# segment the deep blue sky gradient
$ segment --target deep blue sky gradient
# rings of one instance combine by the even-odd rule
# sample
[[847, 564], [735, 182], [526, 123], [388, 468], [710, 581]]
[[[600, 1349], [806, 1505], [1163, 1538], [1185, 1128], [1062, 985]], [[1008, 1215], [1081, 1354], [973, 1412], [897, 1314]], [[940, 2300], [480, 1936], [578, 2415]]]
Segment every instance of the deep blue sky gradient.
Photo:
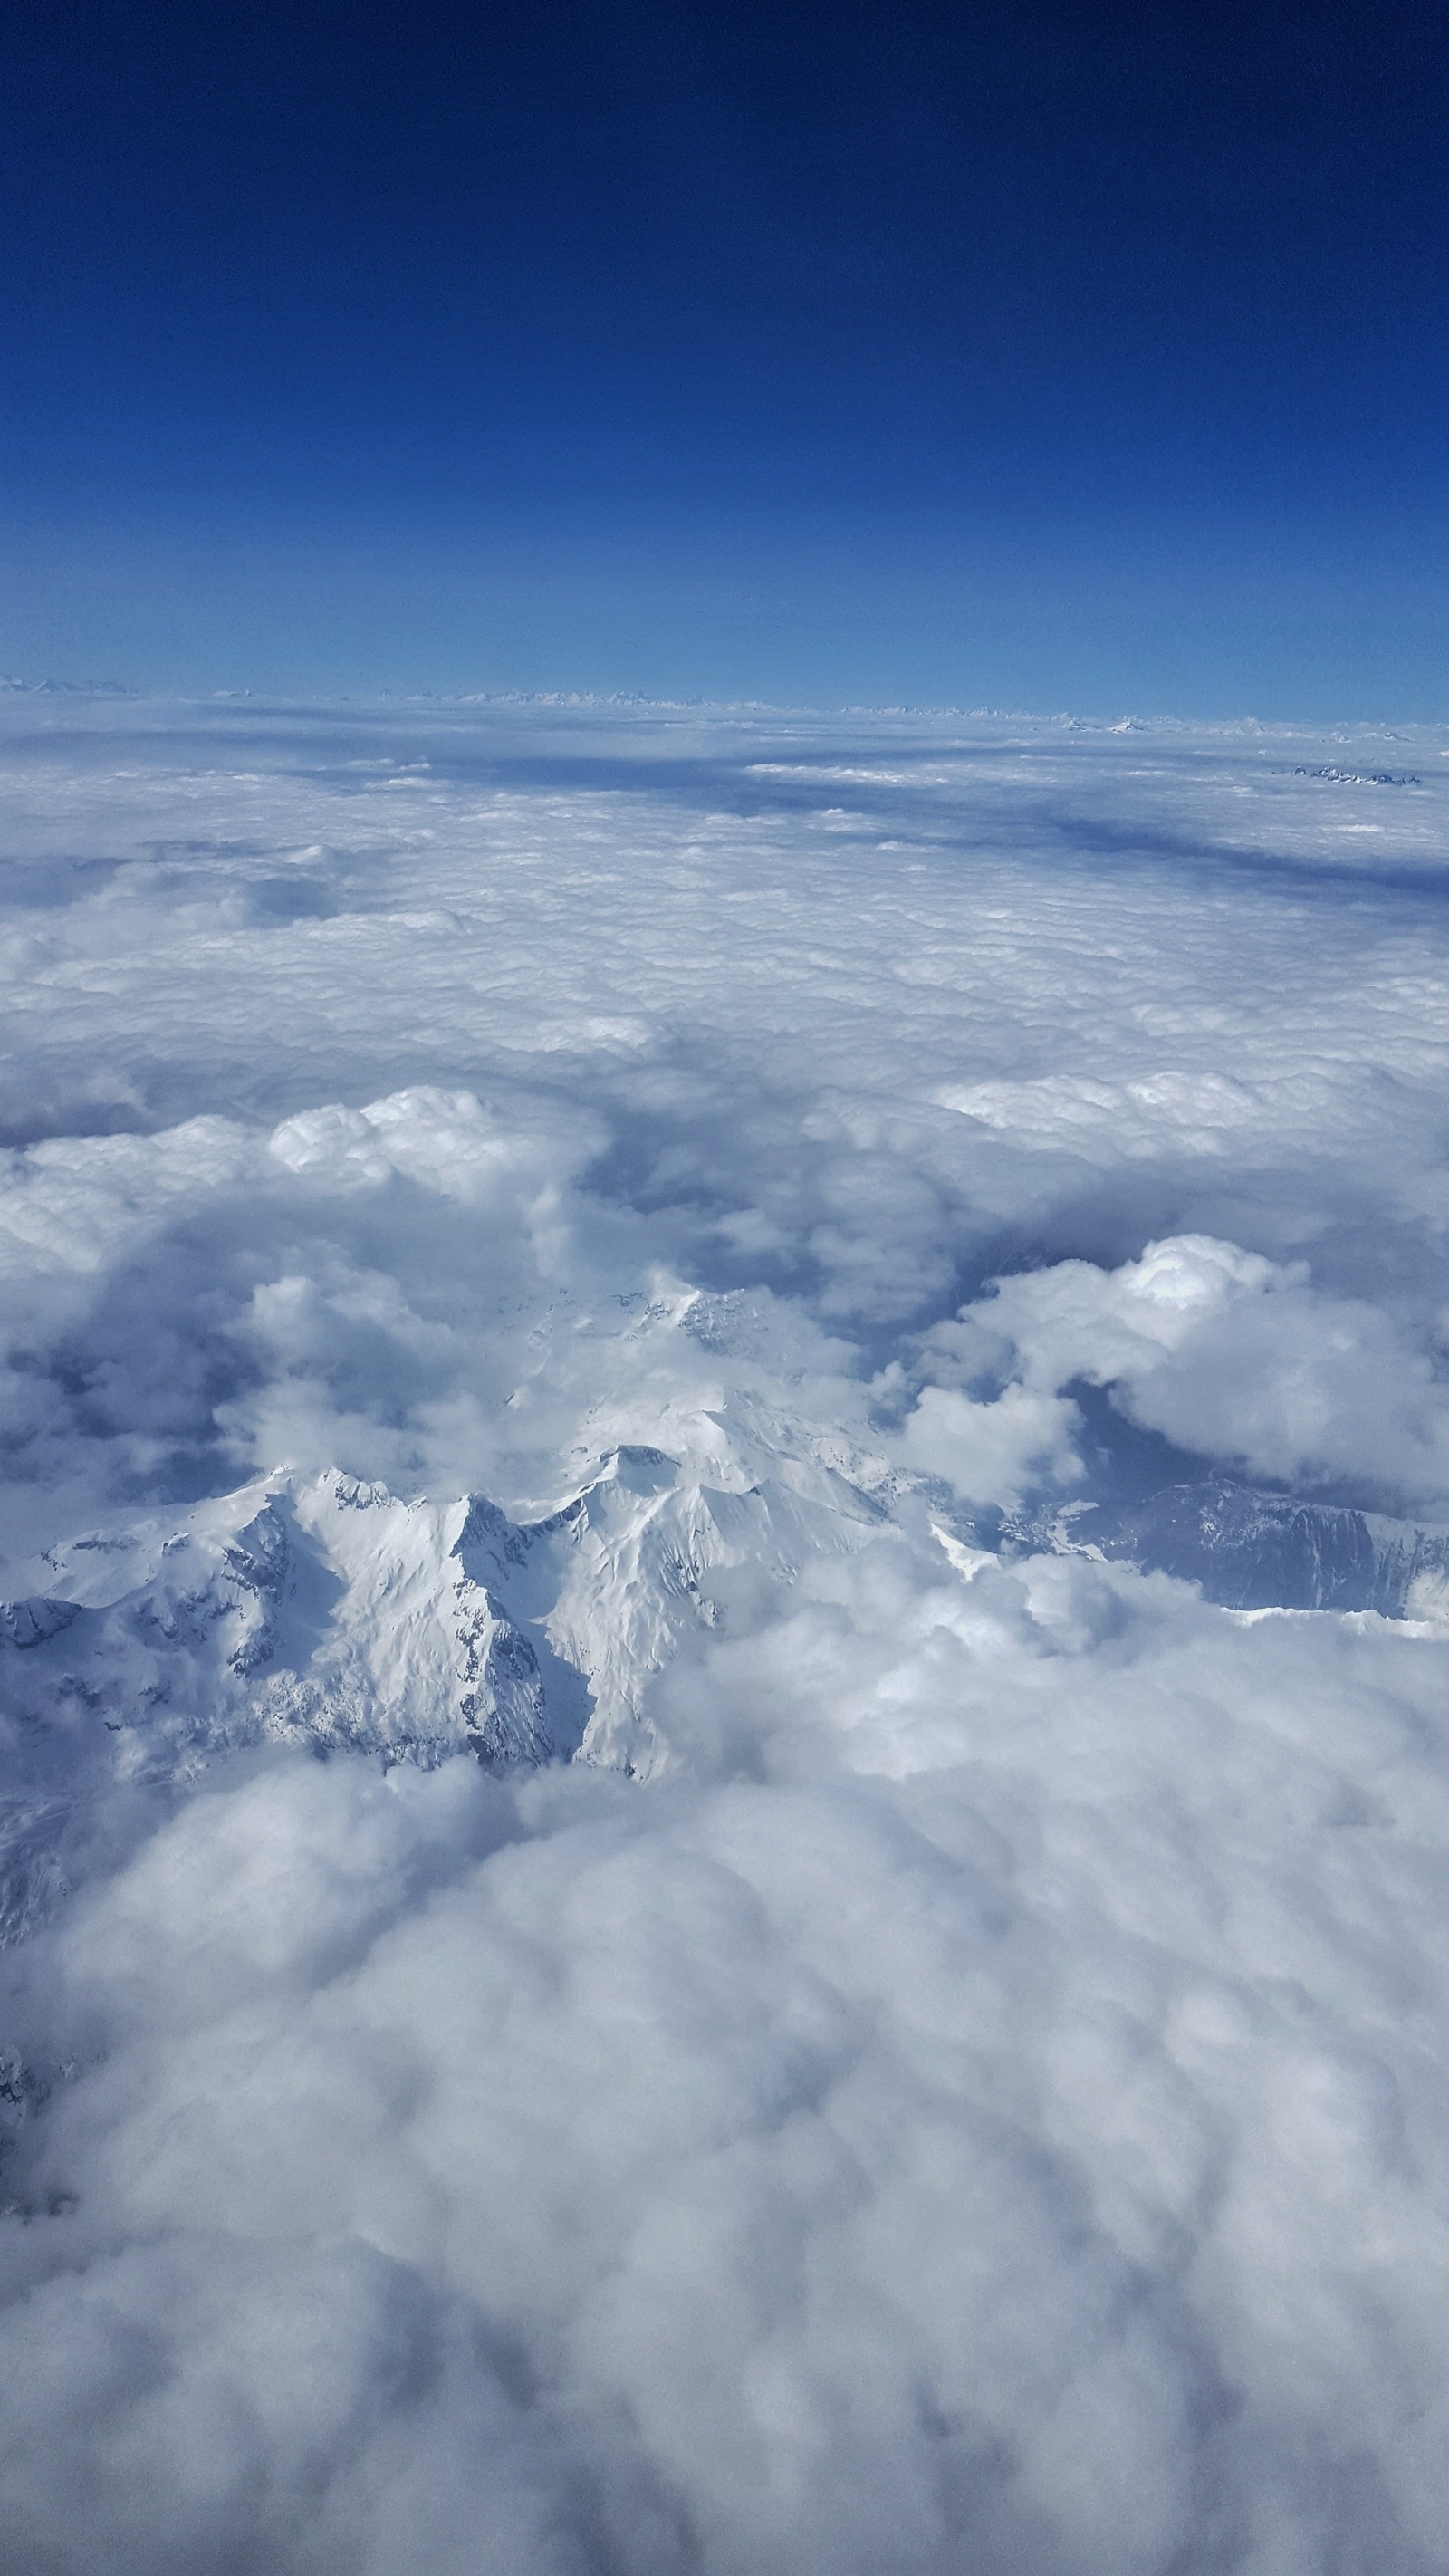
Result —
[[148, 7], [20, 6], [6, 50], [5, 660], [26, 673], [188, 685], [638, 688], [646, 692], [1395, 717], [1446, 713], [1449, 13], [1438, 7], [877, 6], [415, 5]]

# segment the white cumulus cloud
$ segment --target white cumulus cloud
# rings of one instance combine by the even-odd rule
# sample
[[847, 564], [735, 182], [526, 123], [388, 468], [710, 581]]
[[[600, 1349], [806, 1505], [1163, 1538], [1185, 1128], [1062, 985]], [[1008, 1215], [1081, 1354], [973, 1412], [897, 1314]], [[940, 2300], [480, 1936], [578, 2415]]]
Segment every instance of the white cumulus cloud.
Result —
[[0, 1177], [0, 1409], [11, 1463], [0, 1549], [0, 2532], [23, 2576], [882, 2576], [1432, 2576], [1449, 2512], [1449, 1963], [1442, 1892], [1449, 1849], [1449, 1508], [1442, 746], [1235, 729], [472, 706], [146, 708], [23, 700], [0, 717], [14, 839], [0, 873], [9, 1073]]
[[[946, 1422], [958, 1423], [966, 1456], [973, 1426], [1022, 1424], [1022, 1462], [1043, 1480], [1070, 1473], [1069, 1435], [1058, 1390], [1077, 1378], [1110, 1388], [1125, 1415], [1183, 1448], [1275, 1480], [1355, 1480], [1360, 1489], [1449, 1513], [1449, 1372], [1442, 1355], [1377, 1305], [1316, 1290], [1306, 1261], [1284, 1266], [1212, 1237], [1186, 1235], [1148, 1244], [1140, 1258], [1110, 1270], [1078, 1260], [997, 1281], [990, 1295], [926, 1338], [931, 1360], [953, 1368], [1016, 1371], [992, 1405], [974, 1404], [957, 1392], [928, 1384], [906, 1426], [906, 1452], [948, 1475]], [[982, 1483], [982, 1498], [1008, 1499]]]

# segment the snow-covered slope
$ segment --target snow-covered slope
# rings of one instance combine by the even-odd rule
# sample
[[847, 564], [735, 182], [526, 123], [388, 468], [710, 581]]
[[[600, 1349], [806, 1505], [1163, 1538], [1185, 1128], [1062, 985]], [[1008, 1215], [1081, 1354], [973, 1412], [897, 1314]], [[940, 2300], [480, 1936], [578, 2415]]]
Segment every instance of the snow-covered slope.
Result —
[[756, 1583], [787, 1586], [810, 1557], [851, 1552], [880, 1526], [881, 1506], [829, 1468], [776, 1452], [764, 1462], [755, 1443], [738, 1426], [703, 1474], [646, 1445], [620, 1446], [579, 1494], [539, 1521], [518, 1528], [485, 1502], [474, 1500], [458, 1542], [459, 1560], [526, 1636], [544, 1635], [558, 1663], [587, 1681], [590, 1710], [578, 1744], [585, 1757], [638, 1775], [656, 1769], [661, 1753], [649, 1715], [648, 1686], [691, 1635], [722, 1623], [728, 1575], [739, 1571]]
[[333, 1473], [316, 1480], [269, 1479], [176, 1516], [76, 1538], [37, 1563], [48, 1589], [11, 1607], [15, 1652], [5, 1660], [5, 1707], [74, 1758], [100, 1727], [118, 1739], [113, 1757], [121, 1769], [170, 1772], [210, 1753], [270, 1735], [308, 1735], [325, 1745], [353, 1743], [427, 1759], [478, 1737], [495, 1759], [538, 1759], [551, 1748], [536, 1666], [452, 1553], [468, 1507], [404, 1503], [378, 1488]]
[[721, 1622], [718, 1580], [734, 1569], [787, 1585], [808, 1554], [848, 1552], [879, 1525], [880, 1507], [829, 1470], [781, 1458], [769, 1483], [748, 1481], [748, 1437], [721, 1446], [708, 1477], [647, 1446], [618, 1447], [556, 1511], [519, 1524], [481, 1495], [446, 1503], [406, 1500], [333, 1470], [315, 1479], [280, 1473], [187, 1511], [78, 1537], [32, 1561], [19, 1596], [0, 1606], [0, 1722], [9, 1795], [0, 1814], [0, 1937], [13, 1937], [45, 1909], [73, 1806], [104, 1782], [183, 1783], [219, 1754], [273, 1739], [430, 1764], [467, 1749], [498, 1770], [578, 1755], [638, 1775], [657, 1767], [661, 1752], [648, 1716], [648, 1685], [692, 1636]]

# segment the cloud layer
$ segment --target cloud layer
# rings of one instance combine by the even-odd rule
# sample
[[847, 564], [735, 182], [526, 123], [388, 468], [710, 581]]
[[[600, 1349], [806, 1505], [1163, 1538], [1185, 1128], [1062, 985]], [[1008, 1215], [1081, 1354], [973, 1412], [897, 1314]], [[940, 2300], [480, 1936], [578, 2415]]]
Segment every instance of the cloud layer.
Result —
[[[1257, 733], [513, 710], [40, 710], [5, 711], [17, 844], [2, 932], [17, 980], [1, 1212], [10, 1596], [141, 1602], [106, 1572], [141, 1519], [157, 1566], [184, 1567], [187, 1512], [258, 1477], [380, 1479], [452, 1532], [471, 1493], [533, 1527], [603, 1472], [620, 1499], [558, 1524], [555, 1591], [513, 1606], [582, 1670], [604, 1632], [622, 1719], [584, 1761], [494, 1773], [413, 1731], [414, 1761], [185, 1732], [164, 1621], [212, 1615], [178, 1574], [143, 1640], [179, 1764], [127, 1763], [73, 1628], [0, 1641], [11, 1859], [35, 1900], [0, 1967], [0, 2494], [17, 2567], [54, 2570], [794, 2576], [1009, 2576], [1425, 2576], [1443, 2562], [1449, 2287], [1446, 1628], [1430, 1589], [1402, 1617], [1214, 1608], [1193, 1586], [1092, 1552], [1093, 1504], [1198, 1476], [1448, 1521], [1441, 747]], [[403, 1739], [377, 1659], [378, 1742]]]

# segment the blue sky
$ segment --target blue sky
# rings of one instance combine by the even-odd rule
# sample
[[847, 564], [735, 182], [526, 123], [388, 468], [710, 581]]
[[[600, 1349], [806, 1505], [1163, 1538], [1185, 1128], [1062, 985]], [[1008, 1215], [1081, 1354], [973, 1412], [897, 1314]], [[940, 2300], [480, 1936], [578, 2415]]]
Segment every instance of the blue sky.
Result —
[[92, 4], [22, 17], [6, 117], [5, 663], [22, 673], [186, 686], [551, 688], [1303, 715], [1436, 716], [1444, 709], [1445, 23], [1437, 11], [1210, 7], [802, 8], [251, 6], [219, 14]]

